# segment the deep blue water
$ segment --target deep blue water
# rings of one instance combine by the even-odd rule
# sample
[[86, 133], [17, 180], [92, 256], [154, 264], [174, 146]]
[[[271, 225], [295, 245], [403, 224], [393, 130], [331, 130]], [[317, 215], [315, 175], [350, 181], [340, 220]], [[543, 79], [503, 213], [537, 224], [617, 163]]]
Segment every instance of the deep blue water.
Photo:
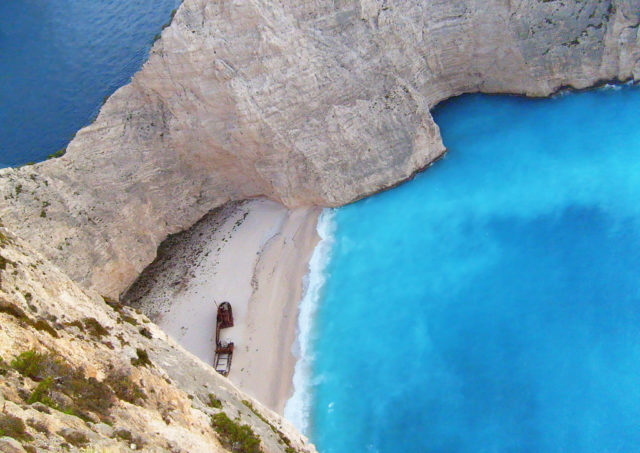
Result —
[[171, 12], [182, 0], [3, 0], [0, 18], [0, 167], [12, 166], [45, 159], [48, 155], [66, 146], [77, 130], [89, 123], [98, 111], [104, 98], [129, 81], [146, 59], [155, 34], [160, 32], [162, 25], [170, 20]]
[[333, 249], [314, 330], [313, 400], [311, 436], [321, 452], [640, 452], [640, 201], [640, 89], [583, 92], [545, 101], [510, 97], [466, 96], [444, 103], [435, 114], [450, 154], [412, 182], [336, 211]]

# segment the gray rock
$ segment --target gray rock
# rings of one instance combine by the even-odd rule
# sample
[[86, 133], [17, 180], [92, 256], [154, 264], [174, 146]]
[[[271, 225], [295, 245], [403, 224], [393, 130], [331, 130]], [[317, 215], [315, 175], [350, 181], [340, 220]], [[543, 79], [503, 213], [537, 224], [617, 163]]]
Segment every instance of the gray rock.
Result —
[[114, 428], [104, 423], [97, 423], [92, 426], [92, 427], [94, 431], [103, 436], [111, 438], [114, 434]]
[[22, 446], [18, 441], [12, 438], [8, 437], [0, 437], [0, 452], [5, 453], [26, 453], [25, 449]]
[[46, 414], [50, 414], [51, 413], [51, 409], [47, 406], [42, 403], [38, 402], [31, 404], [31, 406], [32, 408], [38, 411]]

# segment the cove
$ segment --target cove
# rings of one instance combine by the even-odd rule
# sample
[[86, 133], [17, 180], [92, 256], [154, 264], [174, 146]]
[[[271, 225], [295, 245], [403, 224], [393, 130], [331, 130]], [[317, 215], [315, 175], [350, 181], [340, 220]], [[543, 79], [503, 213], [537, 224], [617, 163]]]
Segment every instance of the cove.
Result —
[[177, 8], [182, 0], [8, 0], [2, 2], [3, 12], [0, 22], [0, 167], [13, 166], [43, 160], [49, 155], [65, 147], [77, 130], [88, 124], [97, 113], [104, 99], [129, 80], [147, 58], [154, 37], [170, 19], [172, 9]]
[[321, 453], [368, 452], [561, 452], [633, 452], [640, 444], [640, 196], [640, 129], [636, 118], [640, 107], [640, 89], [626, 87], [577, 93], [544, 100], [499, 96], [469, 95], [450, 100], [437, 108], [434, 114], [449, 152], [444, 158], [407, 184], [334, 211], [333, 218], [333, 244], [311, 336], [313, 359], [310, 387], [313, 402], [308, 432]]

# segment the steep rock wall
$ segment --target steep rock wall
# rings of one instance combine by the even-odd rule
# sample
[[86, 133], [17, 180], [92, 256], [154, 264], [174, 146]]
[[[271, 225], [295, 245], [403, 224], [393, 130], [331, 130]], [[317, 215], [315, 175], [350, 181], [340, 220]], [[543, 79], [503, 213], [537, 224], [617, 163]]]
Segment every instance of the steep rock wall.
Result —
[[[239, 390], [228, 380], [178, 345], [145, 317], [128, 308], [104, 300], [96, 292], [83, 290], [53, 265], [4, 228], [0, 228], [0, 426], [6, 428], [8, 418], [21, 420], [12, 426], [23, 425], [23, 430], [0, 430], [0, 451], [24, 451], [19, 444], [10, 449], [9, 444], [19, 442], [31, 451], [90, 451], [83, 448], [90, 446], [97, 451], [122, 452], [137, 450], [150, 452], [197, 453], [231, 451], [230, 439], [213, 426], [211, 418], [223, 413], [236, 423], [250, 428], [265, 453], [314, 453], [316, 449], [286, 421]], [[14, 360], [31, 351], [41, 354], [41, 361], [31, 356], [29, 368], [19, 366]], [[148, 357], [142, 361], [140, 351]]]
[[118, 295], [153, 260], [160, 240], [191, 225], [211, 209], [228, 201], [263, 195], [292, 207], [306, 205], [338, 206], [395, 185], [424, 168], [446, 150], [429, 110], [441, 100], [466, 92], [513, 93], [543, 97], [562, 87], [586, 88], [602, 80], [623, 80], [640, 77], [640, 4], [635, 0], [437, 0], [422, 2], [381, 0], [292, 2], [257, 0], [221, 1], [185, 0], [141, 71], [107, 101], [94, 123], [78, 132], [64, 157], [22, 169], [0, 171], [0, 215], [5, 223], [68, 272], [73, 279], [106, 295]]

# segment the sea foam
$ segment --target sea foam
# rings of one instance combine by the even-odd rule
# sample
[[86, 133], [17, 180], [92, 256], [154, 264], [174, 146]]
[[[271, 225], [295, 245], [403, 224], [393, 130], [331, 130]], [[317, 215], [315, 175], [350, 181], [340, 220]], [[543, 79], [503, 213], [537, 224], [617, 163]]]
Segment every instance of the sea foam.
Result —
[[304, 279], [304, 294], [299, 306], [299, 313], [297, 333], [297, 339], [292, 348], [294, 355], [297, 359], [293, 376], [294, 392], [291, 398], [287, 402], [284, 409], [284, 416], [289, 420], [304, 434], [308, 435], [312, 402], [312, 366], [314, 357], [312, 351], [313, 329], [313, 322], [320, 300], [322, 289], [326, 280], [325, 270], [330, 258], [334, 238], [335, 226], [333, 209], [326, 209], [319, 215], [317, 230], [320, 240], [314, 250], [309, 263], [309, 270]]

